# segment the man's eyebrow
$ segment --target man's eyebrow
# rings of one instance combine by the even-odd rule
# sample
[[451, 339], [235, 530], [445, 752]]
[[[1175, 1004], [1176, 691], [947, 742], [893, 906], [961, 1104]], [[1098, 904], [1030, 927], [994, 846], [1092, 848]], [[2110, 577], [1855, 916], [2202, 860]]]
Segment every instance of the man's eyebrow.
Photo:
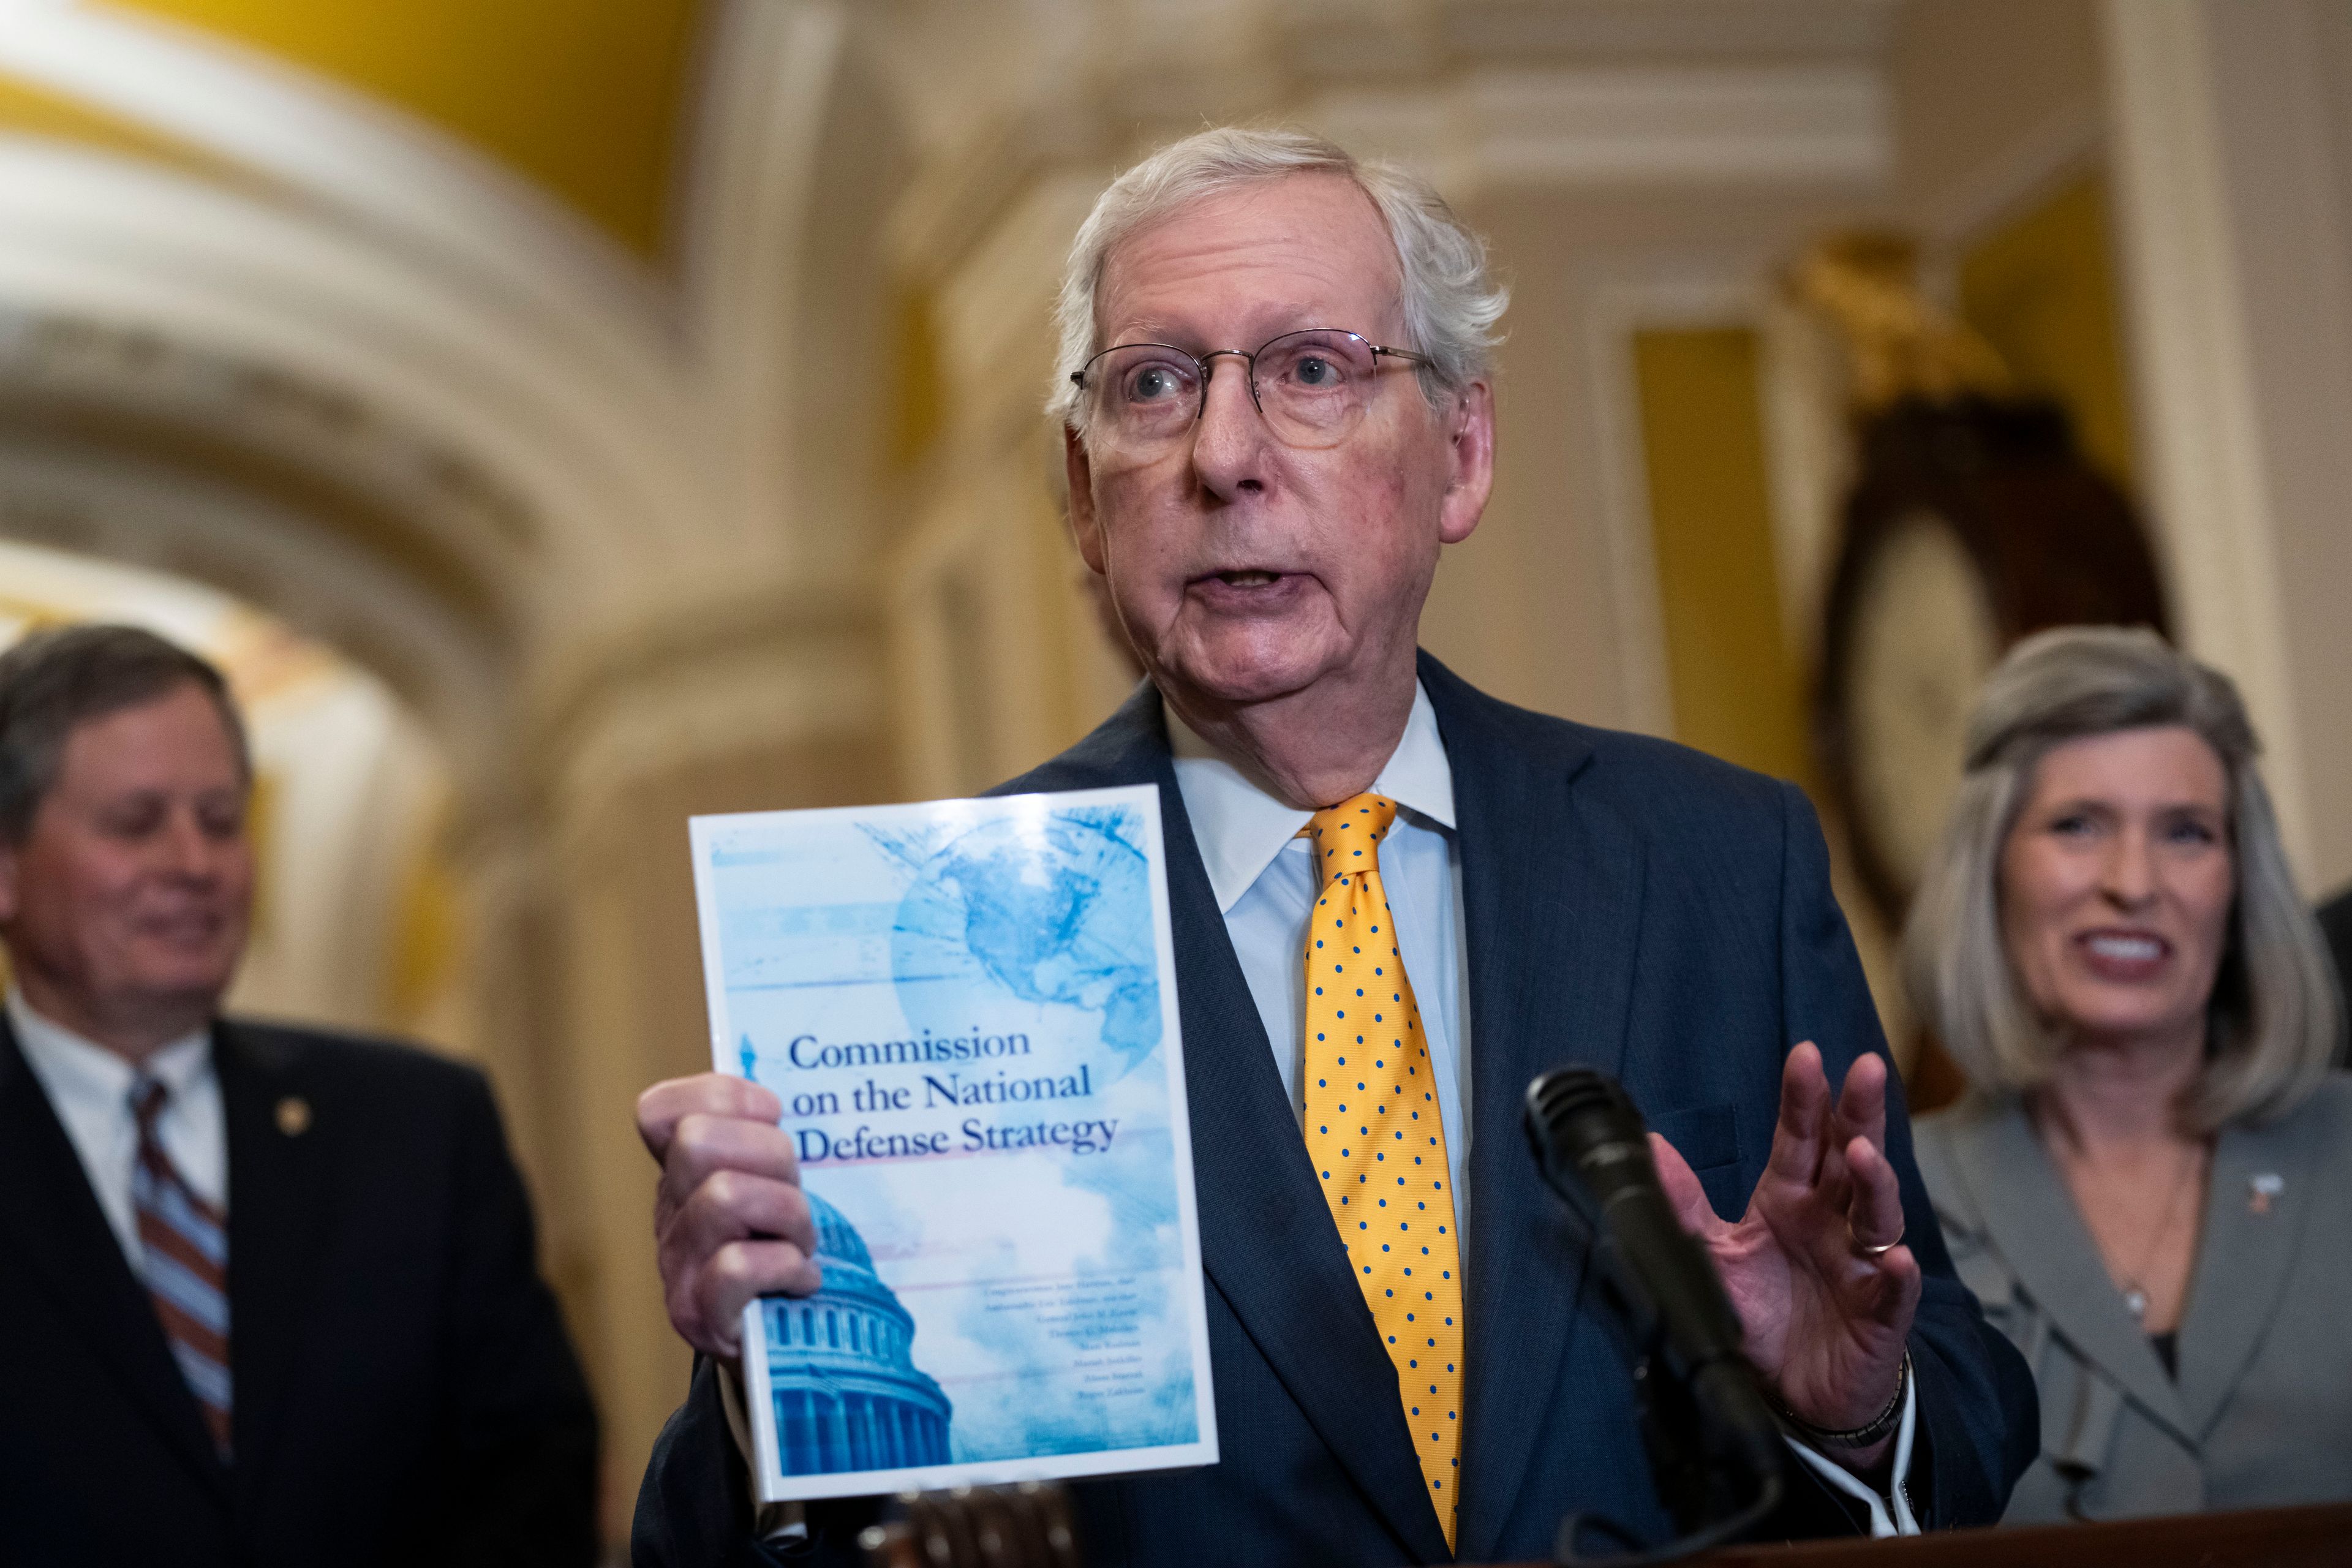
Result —
[[[1104, 348], [1147, 342], [1163, 343], [1198, 353], [1212, 349], [1240, 349], [1251, 353], [1273, 338], [1293, 331], [1318, 329], [1367, 332], [1364, 327], [1320, 318], [1320, 308], [1296, 301], [1250, 307], [1242, 318], [1259, 324], [1245, 334], [1255, 340], [1248, 342], [1212, 343], [1202, 334], [1178, 327], [1164, 319], [1148, 318], [1134, 321], [1102, 344]], [[1276, 327], [1274, 322], [1289, 322]]]

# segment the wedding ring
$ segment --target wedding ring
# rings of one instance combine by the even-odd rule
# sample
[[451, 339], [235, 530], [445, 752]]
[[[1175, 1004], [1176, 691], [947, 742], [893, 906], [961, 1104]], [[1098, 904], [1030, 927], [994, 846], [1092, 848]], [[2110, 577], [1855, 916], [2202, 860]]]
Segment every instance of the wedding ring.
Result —
[[1855, 1252], [1863, 1256], [1875, 1258], [1883, 1256], [1902, 1244], [1903, 1237], [1900, 1233], [1895, 1240], [1883, 1245], [1873, 1245], [1861, 1243], [1849, 1227], [1850, 1241]]

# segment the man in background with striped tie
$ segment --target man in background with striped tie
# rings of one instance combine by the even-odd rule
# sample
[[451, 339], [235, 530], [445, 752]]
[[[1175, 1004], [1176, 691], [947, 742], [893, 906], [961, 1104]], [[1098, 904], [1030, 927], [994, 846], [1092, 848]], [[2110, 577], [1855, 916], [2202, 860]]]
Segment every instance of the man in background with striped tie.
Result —
[[246, 821], [252, 777], [242, 726], [218, 672], [149, 632], [97, 625], [37, 634], [0, 658], [0, 931], [13, 970], [0, 1032], [0, 1557], [23, 1567], [167, 1560], [175, 1564], [580, 1563], [594, 1557], [595, 1419], [552, 1299], [536, 1274], [530, 1211], [480, 1075], [406, 1047], [222, 1020], [215, 1012], [245, 948], [255, 875]]

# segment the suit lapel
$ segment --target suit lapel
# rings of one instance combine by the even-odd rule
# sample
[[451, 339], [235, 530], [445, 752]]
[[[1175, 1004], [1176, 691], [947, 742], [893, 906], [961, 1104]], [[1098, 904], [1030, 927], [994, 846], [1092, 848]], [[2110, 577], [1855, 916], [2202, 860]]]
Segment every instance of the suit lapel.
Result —
[[1463, 1509], [1456, 1546], [1466, 1560], [1491, 1555], [1528, 1468], [1577, 1321], [1588, 1251], [1556, 1197], [1531, 1175], [1523, 1110], [1526, 1086], [1538, 1072], [1575, 1062], [1619, 1074], [1624, 1053], [1643, 886], [1637, 830], [1570, 787], [1591, 756], [1579, 742], [1536, 751], [1492, 725], [1489, 702], [1424, 655], [1421, 675], [1435, 708], [1454, 776], [1469, 962], [1469, 1040], [1474, 1058], [1467, 1235], [1468, 1339]]
[[2312, 1191], [2319, 1161], [2318, 1119], [2302, 1116], [2268, 1128], [2226, 1130], [2217, 1141], [2197, 1262], [2179, 1342], [2179, 1395], [2190, 1432], [2202, 1436], [2210, 1427], [2249, 1365], [2282, 1300], [2312, 1204]]
[[[279, 1428], [301, 1347], [305, 1303], [328, 1210], [331, 1185], [326, 1158], [333, 1108], [314, 1104], [298, 1046], [223, 1022], [215, 1027], [215, 1055], [226, 1115], [229, 1167], [229, 1286], [236, 1447], [240, 1481], [249, 1482], [263, 1472]], [[299, 1117], [279, 1108], [295, 1102], [303, 1108]]]
[[0, 1018], [0, 1248], [15, 1259], [32, 1286], [48, 1295], [59, 1318], [72, 1325], [121, 1384], [132, 1404], [163, 1433], [173, 1451], [226, 1502], [227, 1477], [170, 1350], [152, 1304], [125, 1256], [91, 1189], [76, 1150], [24, 1058], [5, 1018]]
[[1954, 1163], [1984, 1222], [1986, 1235], [2022, 1287], [2063, 1336], [2148, 1413], [2186, 1441], [2194, 1442], [2179, 1394], [2110, 1278], [2056, 1167], [2021, 1106], [1960, 1122], [1953, 1131]]
[[1177, 786], [1157, 696], [1146, 689], [1071, 754], [1011, 787], [1055, 789], [1152, 783], [1160, 790], [1203, 1268], [1212, 1283], [1366, 1500], [1418, 1561], [1443, 1562], [1449, 1556], [1396, 1393], [1397, 1382], [1321, 1194], [1251, 993], [1235, 957]]

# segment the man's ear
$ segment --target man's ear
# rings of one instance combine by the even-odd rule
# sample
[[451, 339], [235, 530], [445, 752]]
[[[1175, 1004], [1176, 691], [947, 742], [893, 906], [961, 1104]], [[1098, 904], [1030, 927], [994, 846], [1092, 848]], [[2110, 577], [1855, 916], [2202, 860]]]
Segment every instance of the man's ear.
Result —
[[1450, 468], [1449, 483], [1441, 506], [1441, 542], [1458, 543], [1469, 537], [1482, 516], [1493, 486], [1496, 437], [1494, 403], [1490, 383], [1482, 378], [1469, 383], [1444, 416]]
[[1065, 455], [1069, 523], [1078, 550], [1087, 567], [1098, 575], [1105, 574], [1107, 558], [1091, 489], [1091, 464], [1079, 434], [1075, 428], [1064, 426]]
[[0, 925], [5, 925], [16, 920], [18, 910], [18, 890], [21, 847], [0, 836]]

